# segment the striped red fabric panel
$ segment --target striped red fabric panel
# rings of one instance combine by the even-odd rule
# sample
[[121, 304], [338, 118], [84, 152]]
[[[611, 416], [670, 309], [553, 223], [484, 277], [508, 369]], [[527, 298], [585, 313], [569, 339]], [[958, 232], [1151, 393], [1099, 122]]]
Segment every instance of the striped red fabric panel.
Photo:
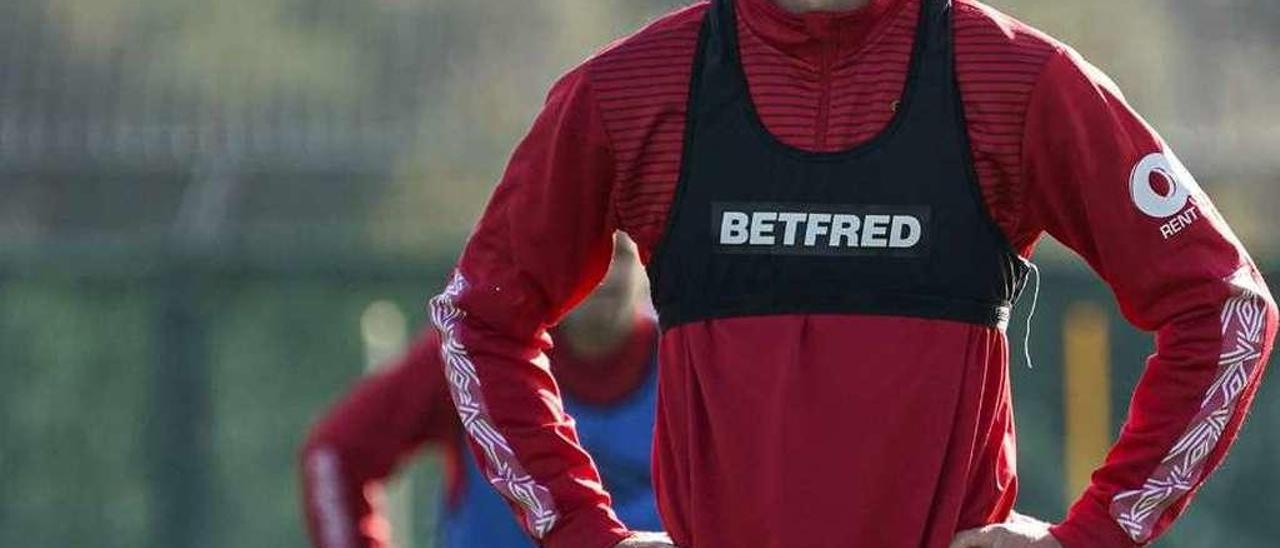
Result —
[[587, 70], [616, 158], [618, 179], [614, 205], [620, 227], [631, 234], [645, 260], [662, 232], [678, 178], [680, 166], [690, 76], [699, 29], [707, 4], [701, 3], [666, 16], [601, 53], [590, 61]]
[[1026, 115], [1031, 96], [1043, 68], [1057, 48], [1052, 39], [988, 7], [969, 0], [957, 1], [955, 22], [957, 75], [962, 94], [975, 167], [985, 200], [996, 222], [1013, 241], [1015, 248], [1022, 249], [1033, 243], [1034, 235], [1017, 234], [1021, 211], [1022, 165], [1022, 148]]
[[[666, 16], [595, 57], [589, 64], [589, 78], [616, 154], [618, 179], [615, 205], [620, 226], [632, 234], [646, 257], [662, 233], [679, 174], [688, 87], [698, 31], [707, 4], [701, 3]], [[801, 149], [826, 151], [846, 149], [865, 142], [886, 128], [904, 88], [920, 5], [919, 0], [906, 0], [870, 38], [871, 46], [838, 53], [830, 63], [826, 78], [821, 63], [809, 62], [775, 48], [740, 21], [739, 28], [742, 55], [754, 102], [767, 128], [784, 143]], [[956, 9], [957, 72], [963, 96], [976, 167], [986, 201], [1005, 233], [1012, 233], [1017, 223], [1023, 126], [1029, 98], [1042, 68], [1057, 46], [1045, 36], [971, 0], [959, 0]]]

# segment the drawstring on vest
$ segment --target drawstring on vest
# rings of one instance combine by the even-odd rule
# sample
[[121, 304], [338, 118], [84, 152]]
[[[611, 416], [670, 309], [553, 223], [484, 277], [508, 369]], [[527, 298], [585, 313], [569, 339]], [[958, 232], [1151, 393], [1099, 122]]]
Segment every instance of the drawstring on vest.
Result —
[[1025, 324], [1024, 341], [1023, 348], [1024, 356], [1028, 369], [1033, 369], [1033, 365], [1030, 348], [1031, 332], [1032, 321], [1037, 306], [1041, 280], [1038, 266], [1030, 261], [1026, 261], [1030, 268], [1030, 272], [1033, 276], [1034, 280], [1034, 287], [1031, 305]]

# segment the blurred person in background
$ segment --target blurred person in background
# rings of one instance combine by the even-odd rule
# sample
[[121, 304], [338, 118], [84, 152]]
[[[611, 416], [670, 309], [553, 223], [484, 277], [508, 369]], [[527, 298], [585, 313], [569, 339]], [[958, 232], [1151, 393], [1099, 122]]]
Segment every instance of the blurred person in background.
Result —
[[[445, 383], [439, 336], [431, 328], [400, 359], [360, 382], [312, 428], [301, 454], [304, 504], [310, 536], [316, 548], [379, 548], [392, 546], [390, 527], [378, 510], [383, 482], [424, 446], [437, 447], [444, 452], [446, 477], [440, 533], [443, 546], [462, 548], [500, 548], [533, 546], [504, 502], [479, 472], [471, 454], [463, 449], [463, 429]], [[550, 367], [563, 391], [565, 406], [577, 419], [577, 432], [583, 445], [590, 449], [614, 497], [613, 504], [622, 518], [645, 527], [660, 528], [649, 475], [656, 379], [656, 323], [643, 304], [643, 286], [634, 245], [622, 236], [614, 254], [611, 269], [601, 286], [556, 327], [557, 346], [549, 352]]]
[[[675, 11], [572, 68], [552, 89], [542, 113], [515, 152], [444, 293], [432, 301], [432, 317], [446, 338], [454, 399], [476, 403], [466, 431], [487, 478], [508, 499], [529, 533], [551, 548], [667, 547], [1115, 548], [1145, 545], [1164, 532], [1227, 453], [1258, 387], [1276, 329], [1276, 307], [1252, 259], [1169, 146], [1127, 103], [1115, 84], [1070, 47], [975, 0], [712, 0]], [[1077, 252], [1112, 290], [1126, 318], [1157, 341], [1116, 442], [1065, 519], [1054, 525], [1013, 512], [1018, 487], [1006, 326], [1031, 269], [1027, 260], [1045, 233]], [[605, 274], [614, 229], [633, 236], [647, 269], [662, 329], [654, 472], [659, 506], [669, 536], [637, 533], [617, 512], [544, 366], [545, 332]]]

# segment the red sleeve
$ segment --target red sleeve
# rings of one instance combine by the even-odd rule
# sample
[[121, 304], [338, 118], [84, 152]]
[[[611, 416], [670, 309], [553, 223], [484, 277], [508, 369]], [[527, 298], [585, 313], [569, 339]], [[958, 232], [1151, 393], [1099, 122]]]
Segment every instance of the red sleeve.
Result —
[[1126, 319], [1143, 330], [1155, 331], [1156, 347], [1134, 392], [1126, 421], [1104, 464], [1094, 474], [1090, 486], [1053, 532], [1066, 548], [1128, 547], [1152, 542], [1180, 514], [1198, 487], [1220, 462], [1235, 437], [1259, 383], [1276, 332], [1276, 308], [1255, 265], [1196, 181], [1158, 135], [1127, 105], [1110, 80], [1071, 51], [1061, 51], [1048, 64], [1031, 100], [1024, 143], [1027, 180], [1026, 225], [1033, 231], [1044, 230], [1081, 255], [1111, 288]]
[[440, 341], [432, 329], [419, 339], [406, 355], [377, 373], [363, 380], [313, 427], [301, 451], [303, 496], [308, 528], [313, 544], [318, 548], [383, 548], [391, 545], [389, 527], [379, 512], [378, 504], [383, 480], [401, 463], [427, 441], [455, 442], [459, 429], [440, 364]]
[[610, 548], [629, 534], [613, 512], [594, 465], [580, 445], [571, 418], [566, 415], [544, 353], [550, 343], [546, 330], [602, 280], [612, 253], [613, 214], [610, 206], [614, 176], [612, 155], [583, 69], [579, 68], [558, 81], [528, 136], [521, 142], [466, 247], [447, 290], [431, 302], [432, 320], [444, 335], [447, 374], [470, 444], [485, 475], [510, 504], [529, 533], [548, 547]]

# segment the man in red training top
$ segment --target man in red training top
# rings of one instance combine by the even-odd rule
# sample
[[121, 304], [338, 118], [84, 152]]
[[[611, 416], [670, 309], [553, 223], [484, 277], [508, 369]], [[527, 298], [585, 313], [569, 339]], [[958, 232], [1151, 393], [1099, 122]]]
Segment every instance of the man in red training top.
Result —
[[[612, 230], [624, 230], [638, 243], [662, 327], [654, 478], [662, 521], [674, 544], [687, 548], [1131, 547], [1149, 543], [1167, 529], [1227, 451], [1255, 393], [1276, 331], [1277, 309], [1251, 258], [1172, 150], [1129, 106], [1111, 81], [1067, 46], [975, 0], [711, 0], [673, 12], [575, 67], [554, 86], [541, 115], [518, 148], [432, 314], [445, 337], [454, 399], [470, 402], [465, 431], [493, 485], [509, 499], [530, 534], [551, 548], [670, 546], [664, 538], [637, 536], [617, 516], [542, 361], [546, 329], [596, 284], [608, 262]], [[1053, 525], [1012, 515], [1017, 486], [1005, 327], [1036, 243], [1046, 232], [1078, 253], [1112, 289], [1126, 318], [1157, 340], [1115, 445], [1065, 519]]]
[[[452, 548], [516, 548], [533, 546], [501, 497], [487, 483], [470, 454], [462, 449], [462, 430], [442, 373], [440, 337], [431, 329], [396, 363], [362, 381], [314, 426], [301, 453], [304, 502], [309, 532], [316, 548], [379, 548], [391, 545], [389, 529], [379, 514], [377, 500], [383, 481], [425, 444], [438, 445], [446, 454], [446, 489], [439, 521], [440, 546]], [[655, 353], [658, 325], [641, 307], [642, 287], [634, 246], [622, 238], [606, 281], [556, 328], [557, 342], [549, 360], [565, 395], [566, 406], [575, 416], [582, 443], [594, 453], [619, 516], [640, 527], [660, 528], [650, 477], [650, 459], [656, 389]]]

